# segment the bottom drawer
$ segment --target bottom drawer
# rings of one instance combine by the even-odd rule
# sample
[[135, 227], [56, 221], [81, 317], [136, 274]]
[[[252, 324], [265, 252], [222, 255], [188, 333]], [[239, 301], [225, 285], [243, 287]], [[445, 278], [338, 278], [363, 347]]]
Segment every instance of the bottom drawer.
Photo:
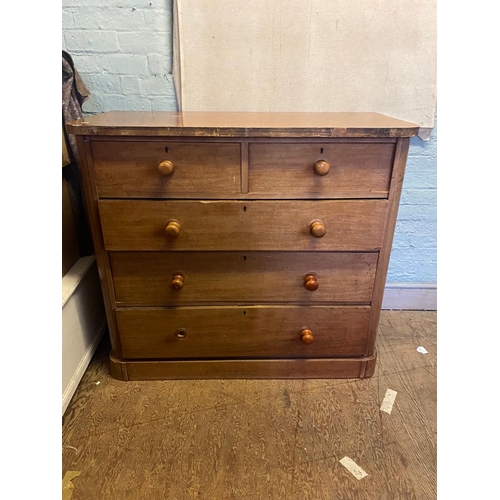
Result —
[[[248, 307], [191, 307], [169, 308], [117, 308], [117, 318], [123, 358], [130, 359], [259, 358], [319, 358], [364, 356], [371, 308], [367, 306], [252, 306]], [[312, 334], [302, 334], [303, 330], [309, 330]]]

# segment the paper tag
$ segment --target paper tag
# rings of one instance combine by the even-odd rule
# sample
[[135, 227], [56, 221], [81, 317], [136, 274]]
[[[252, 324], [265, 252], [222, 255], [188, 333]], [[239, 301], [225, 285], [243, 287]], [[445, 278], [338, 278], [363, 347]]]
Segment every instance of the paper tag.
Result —
[[387, 389], [386, 393], [381, 406], [380, 410], [390, 414], [392, 411], [393, 406], [397, 393], [398, 392], [390, 389]]
[[416, 350], [418, 350], [416, 351], [423, 354], [427, 354], [428, 352], [423, 346], [419, 346]]
[[340, 460], [340, 463], [353, 475], [359, 480], [369, 475], [350, 458], [346, 456], [344, 458]]
[[62, 500], [70, 500], [72, 496], [74, 489], [74, 485], [71, 481], [76, 477], [80, 476], [81, 472], [79, 471], [67, 471], [62, 481]]

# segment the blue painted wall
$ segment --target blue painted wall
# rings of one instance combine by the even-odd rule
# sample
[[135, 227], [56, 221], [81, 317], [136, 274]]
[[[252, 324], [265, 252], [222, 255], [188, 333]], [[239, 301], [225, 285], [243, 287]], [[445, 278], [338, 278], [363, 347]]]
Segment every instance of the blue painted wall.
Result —
[[411, 138], [409, 154], [396, 227], [387, 280], [392, 283], [437, 283], [437, 277], [437, 121], [436, 117], [435, 126], [428, 142], [417, 138]]
[[[63, 48], [72, 55], [77, 69], [93, 94], [83, 107], [85, 112], [92, 113], [113, 110], [178, 110], [171, 72], [172, 62], [172, 0], [63, 0]], [[412, 138], [387, 281], [391, 283], [436, 283], [436, 217], [437, 129], [434, 130], [429, 141], [424, 142], [418, 138]]]

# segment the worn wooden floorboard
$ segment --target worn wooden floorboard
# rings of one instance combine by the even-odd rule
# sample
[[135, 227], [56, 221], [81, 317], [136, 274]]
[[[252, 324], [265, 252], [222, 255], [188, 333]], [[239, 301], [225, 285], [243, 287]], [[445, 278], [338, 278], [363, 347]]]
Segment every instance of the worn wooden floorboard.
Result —
[[[364, 380], [235, 380], [122, 382], [112, 379], [108, 374], [106, 341], [100, 346], [63, 418], [62, 475], [68, 470], [80, 470], [82, 475], [74, 479], [73, 500], [196, 499], [301, 499], [383, 500], [406, 499], [436, 499], [436, 312], [382, 311], [378, 340], [379, 361], [373, 378]], [[347, 455], [369, 474], [359, 481], [339, 463]], [[390, 415], [379, 410], [387, 388], [398, 392]], [[430, 352], [424, 355], [415, 351], [420, 344]]]

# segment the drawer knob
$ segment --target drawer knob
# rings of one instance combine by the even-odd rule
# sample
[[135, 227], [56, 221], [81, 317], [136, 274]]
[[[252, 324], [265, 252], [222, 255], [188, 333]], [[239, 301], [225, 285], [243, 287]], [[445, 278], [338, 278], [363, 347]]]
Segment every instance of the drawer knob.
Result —
[[184, 276], [180, 274], [174, 274], [172, 278], [171, 285], [171, 289], [177, 291], [182, 289], [184, 285]]
[[310, 231], [313, 237], [319, 238], [323, 237], [326, 233], [326, 228], [322, 221], [312, 221], [310, 225]]
[[301, 332], [301, 341], [306, 344], [310, 344], [313, 343], [314, 339], [312, 331], [306, 328], [303, 328]]
[[330, 170], [330, 164], [324, 160], [319, 160], [315, 162], [314, 166], [314, 170], [317, 175], [324, 176], [328, 174]]
[[158, 170], [160, 175], [163, 176], [168, 176], [172, 174], [174, 170], [174, 165], [171, 161], [167, 160], [163, 160], [165, 161], [160, 162], [158, 166]]
[[180, 223], [176, 221], [169, 221], [166, 227], [165, 228], [165, 233], [167, 237], [176, 237], [179, 235], [180, 231]]
[[304, 284], [305, 288], [309, 291], [313, 291], [317, 290], [319, 286], [316, 275], [312, 274], [308, 274], [305, 278]]

